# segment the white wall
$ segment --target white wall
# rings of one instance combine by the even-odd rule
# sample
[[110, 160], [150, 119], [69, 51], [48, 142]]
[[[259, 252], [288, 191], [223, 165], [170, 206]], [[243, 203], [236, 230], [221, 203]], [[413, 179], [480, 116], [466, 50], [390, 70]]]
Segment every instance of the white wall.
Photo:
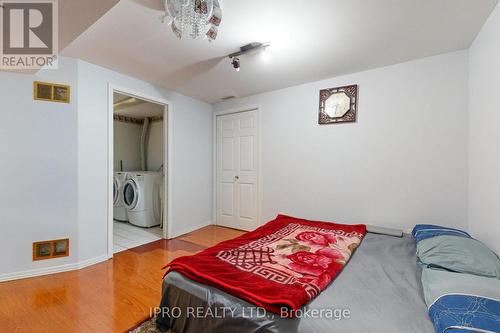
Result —
[[[467, 98], [467, 51], [462, 51], [302, 85], [217, 104], [214, 109], [222, 110], [260, 105], [262, 118], [262, 221], [267, 221], [280, 212], [307, 218], [353, 223], [368, 223], [391, 227], [408, 228], [417, 223], [435, 223], [465, 228], [467, 216], [467, 134], [466, 120]], [[359, 84], [359, 111], [357, 123], [318, 126], [318, 110], [319, 90], [347, 84]]]
[[67, 104], [33, 100], [33, 81], [37, 80], [67, 84], [75, 89], [77, 84], [76, 60], [66, 59], [59, 59], [59, 70], [49, 70], [41, 71], [36, 75], [29, 75], [0, 72], [0, 154], [2, 158], [0, 165], [0, 182], [2, 189], [0, 193], [0, 280], [10, 277], [9, 273], [25, 271], [31, 269], [42, 270], [50, 266], [70, 264], [76, 262], [78, 257], [76, 243], [70, 242], [70, 257], [32, 262], [32, 242], [69, 237], [74, 242], [77, 237], [77, 210], [78, 200], [77, 185], [78, 169], [77, 138], [78, 122], [76, 90], [71, 91], [71, 103]]
[[[120, 168], [120, 161], [122, 161], [123, 171], [136, 171], [141, 169], [140, 146], [140, 141], [142, 130], [142, 125], [133, 123], [129, 123], [115, 120], [113, 123], [114, 133], [114, 137], [113, 139], [114, 143], [113, 147], [114, 169], [116, 171], [122, 171]], [[160, 155], [164, 153], [159, 150]]]
[[82, 259], [97, 257], [107, 252], [107, 222], [107, 151], [106, 147], [107, 129], [108, 83], [148, 95], [166, 99], [171, 103], [168, 114], [168, 121], [172, 122], [171, 147], [169, 166], [172, 179], [171, 189], [172, 209], [169, 222], [173, 237], [205, 225], [211, 222], [212, 148], [212, 120], [211, 105], [196, 100], [182, 95], [159, 88], [153, 85], [130, 77], [83, 61], [78, 61], [79, 102], [78, 106], [79, 114], [78, 131], [79, 141], [79, 179], [78, 183], [79, 201], [79, 227], [78, 232], [80, 244], [79, 252]]
[[[114, 171], [120, 171], [120, 161], [122, 161], [123, 167], [123, 171], [136, 171], [141, 169], [140, 146], [140, 142], [142, 130], [142, 125], [133, 123], [129, 123], [115, 120], [113, 123], [114, 133], [114, 155]], [[164, 124], [163, 121], [155, 121], [150, 123], [146, 152], [146, 163], [148, 171], [159, 171], [164, 162], [165, 145], [164, 147], [163, 128]]]
[[[105, 259], [107, 254], [107, 142], [108, 82], [116, 85], [152, 96], [162, 97], [171, 103], [168, 118], [173, 123], [171, 161], [170, 166], [173, 180], [171, 186], [172, 211], [169, 222], [174, 236], [210, 223], [211, 216], [212, 154], [212, 109], [211, 105], [165, 90], [144, 82], [82, 61], [60, 57], [58, 70], [46, 70], [33, 75], [0, 72], [0, 152], [3, 156], [1, 184], [4, 190], [0, 192], [0, 210], [2, 214], [0, 227], [0, 280], [79, 267]], [[71, 104], [33, 101], [33, 80], [71, 84]], [[70, 237], [70, 257], [32, 262], [32, 241], [54, 239]]]
[[470, 61], [469, 74], [469, 113], [468, 117], [469, 131], [469, 226], [473, 235], [487, 244], [500, 254], [500, 212], [499, 208], [500, 190], [500, 104], [499, 96], [500, 78], [500, 6], [497, 6], [473, 44], [469, 52]]

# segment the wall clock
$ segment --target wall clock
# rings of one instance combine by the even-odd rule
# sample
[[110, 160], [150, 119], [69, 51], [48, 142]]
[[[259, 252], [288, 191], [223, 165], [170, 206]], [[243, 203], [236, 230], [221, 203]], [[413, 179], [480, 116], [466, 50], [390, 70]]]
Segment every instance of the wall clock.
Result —
[[319, 117], [318, 124], [327, 124], [349, 122], [355, 122], [357, 114], [357, 107], [358, 85], [351, 85], [340, 87], [320, 90], [319, 111]]

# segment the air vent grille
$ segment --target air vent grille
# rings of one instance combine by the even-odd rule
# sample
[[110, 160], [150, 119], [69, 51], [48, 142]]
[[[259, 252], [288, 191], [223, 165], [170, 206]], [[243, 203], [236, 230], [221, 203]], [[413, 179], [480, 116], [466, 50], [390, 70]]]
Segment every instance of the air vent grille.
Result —
[[56, 240], [52, 240], [36, 242], [33, 243], [33, 261], [40, 260], [69, 256], [69, 239], [60, 239]]
[[57, 102], [64, 103], [70, 103], [70, 86], [66, 85], [49, 83], [45, 82], [34, 81], [34, 100]]

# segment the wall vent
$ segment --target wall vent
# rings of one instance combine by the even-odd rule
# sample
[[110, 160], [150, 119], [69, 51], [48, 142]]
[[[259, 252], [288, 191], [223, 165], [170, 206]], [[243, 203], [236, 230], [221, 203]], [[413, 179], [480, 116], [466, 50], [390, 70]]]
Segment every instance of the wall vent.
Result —
[[70, 86], [66, 85], [49, 83], [46, 82], [34, 81], [34, 99], [36, 100], [57, 102], [66, 103], [70, 103]]
[[56, 258], [69, 256], [69, 239], [59, 239], [57, 240], [53, 240], [34, 242], [33, 245], [33, 261], [40, 260]]

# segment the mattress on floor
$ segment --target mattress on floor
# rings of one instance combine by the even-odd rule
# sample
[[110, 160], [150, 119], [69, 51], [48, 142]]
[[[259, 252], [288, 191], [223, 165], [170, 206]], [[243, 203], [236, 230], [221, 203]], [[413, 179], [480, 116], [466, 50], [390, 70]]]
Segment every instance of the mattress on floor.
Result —
[[435, 332], [428, 316], [421, 285], [421, 270], [416, 263], [416, 251], [414, 241], [409, 237], [401, 238], [368, 233], [340, 275], [316, 298], [304, 307], [302, 318], [287, 319], [257, 308], [253, 305], [220, 290], [188, 279], [176, 272], [169, 273], [165, 278], [163, 284], [163, 295], [160, 306], [162, 311], [157, 318], [158, 327], [163, 330], [170, 329], [175, 332], [218, 332], [305, 332], [318, 333], [322, 332], [357, 333], [361, 332], [402, 333], [430, 333]]

